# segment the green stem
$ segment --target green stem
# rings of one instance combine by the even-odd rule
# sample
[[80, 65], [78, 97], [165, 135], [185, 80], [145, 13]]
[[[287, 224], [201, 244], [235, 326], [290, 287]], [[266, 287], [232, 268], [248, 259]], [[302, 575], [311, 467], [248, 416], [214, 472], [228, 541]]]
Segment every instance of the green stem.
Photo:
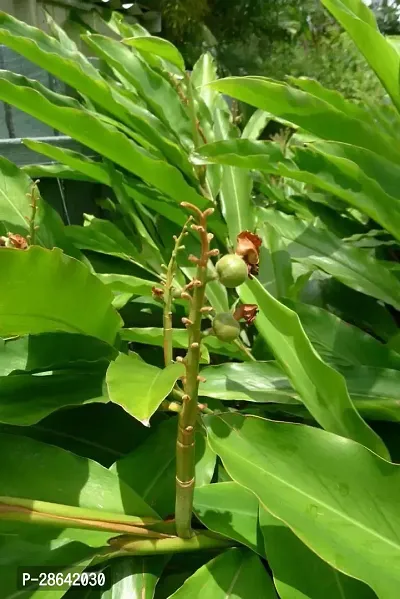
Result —
[[[147, 519], [121, 514], [110, 513], [97, 510], [90, 510], [79, 507], [34, 500], [30, 500], [12, 497], [0, 497], [0, 521], [4, 520], [51, 526], [58, 528], [75, 528], [119, 533], [127, 533], [144, 537], [153, 537], [158, 538], [171, 536], [170, 524], [152, 519]], [[149, 530], [152, 526], [157, 530]]]
[[108, 557], [117, 557], [128, 554], [139, 555], [171, 554], [182, 553], [201, 550], [220, 549], [233, 546], [235, 542], [206, 531], [194, 533], [190, 539], [184, 539], [177, 537], [166, 539], [134, 539], [125, 535], [109, 541], [111, 548], [111, 552]]
[[195, 482], [195, 428], [198, 411], [197, 401], [198, 397], [201, 332], [202, 309], [204, 304], [207, 279], [207, 265], [209, 257], [210, 238], [207, 232], [206, 217], [214, 211], [210, 208], [203, 213], [197, 208], [186, 203], [182, 203], [184, 207], [189, 207], [196, 212], [199, 219], [199, 226], [191, 225], [199, 232], [201, 243], [201, 256], [197, 260], [197, 269], [195, 278], [192, 283], [193, 293], [189, 318], [186, 323], [189, 334], [189, 346], [185, 360], [186, 372], [184, 380], [184, 394], [182, 400], [182, 409], [179, 415], [176, 455], [177, 464], [176, 471], [176, 501], [175, 512], [176, 528], [178, 536], [186, 539], [192, 536], [191, 524], [194, 488]]
[[35, 245], [36, 229], [35, 222], [38, 204], [39, 194], [37, 186], [38, 182], [34, 182], [29, 196], [31, 200], [31, 205], [30, 203], [31, 211], [31, 215], [29, 219], [29, 245]]
[[172, 295], [173, 283], [176, 270], [176, 261], [178, 252], [181, 247], [183, 239], [186, 234], [187, 226], [191, 219], [190, 217], [185, 224], [179, 236], [175, 238], [175, 245], [167, 269], [164, 287], [164, 299], [163, 322], [163, 329], [164, 339], [163, 343], [164, 353], [164, 361], [166, 367], [173, 361], [173, 339], [172, 316], [172, 305], [173, 297]]

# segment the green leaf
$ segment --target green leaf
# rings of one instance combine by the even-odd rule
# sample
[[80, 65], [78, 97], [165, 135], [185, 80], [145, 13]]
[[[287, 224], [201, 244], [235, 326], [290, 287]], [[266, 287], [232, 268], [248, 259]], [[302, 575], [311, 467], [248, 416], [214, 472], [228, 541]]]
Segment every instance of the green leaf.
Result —
[[263, 544], [259, 534], [258, 521], [258, 501], [256, 497], [242, 486], [234, 482], [226, 482], [202, 486], [196, 489], [194, 499], [194, 508], [196, 515], [207, 528], [245, 545], [263, 557], [265, 556]]
[[[228, 166], [223, 166], [220, 188], [220, 199], [222, 212], [228, 227], [231, 244], [234, 245], [240, 232], [253, 229], [253, 215], [251, 203], [252, 179], [249, 171], [234, 167]], [[228, 139], [233, 137], [237, 137], [238, 133], [230, 122], [231, 115], [224, 100], [221, 97], [214, 107], [215, 137], [218, 140]]]
[[356, 290], [381, 300], [400, 309], [400, 283], [398, 279], [366, 250], [347, 244], [326, 229], [319, 228], [276, 210], [259, 208], [259, 218], [261, 222], [266, 221], [274, 228], [279, 236], [288, 241], [287, 247], [293, 259], [311, 267], [315, 266], [333, 276], [346, 285]]
[[[7, 159], [0, 157], [0, 234], [5, 235], [9, 232], [21, 234], [26, 237], [29, 233], [29, 225], [28, 220], [32, 215], [31, 200], [28, 195], [33, 187], [33, 182], [28, 175]], [[65, 236], [64, 226], [57, 212], [41, 198], [38, 190], [35, 191], [38, 196], [38, 207], [35, 217], [35, 223], [38, 228], [35, 237], [35, 243], [49, 248], [57, 246], [73, 257], [80, 258], [80, 253], [70, 244]]]
[[102, 599], [153, 599], [156, 586], [165, 566], [170, 557], [161, 555], [159, 556], [127, 557], [120, 560], [114, 560], [110, 565], [111, 588], [102, 593]]
[[378, 77], [388, 93], [397, 109], [400, 110], [400, 95], [398, 85], [398, 75], [400, 68], [400, 55], [385, 37], [380, 33], [373, 14], [364, 4], [361, 0], [321, 0], [325, 7], [331, 12], [334, 17], [345, 29]]
[[67, 539], [41, 540], [23, 540], [17, 537], [0, 535], [0, 575], [1, 583], [0, 595], [1, 599], [11, 599], [17, 597], [24, 599], [60, 599], [66, 592], [66, 588], [44, 587], [37, 587], [37, 583], [32, 583], [23, 590], [17, 590], [16, 586], [21, 570], [21, 564], [26, 568], [33, 566], [41, 566], [45, 568], [52, 568], [54, 572], [81, 572], [89, 565], [97, 550], [78, 542]]
[[46, 372], [42, 374], [30, 374], [22, 373], [0, 377], [0, 422], [25, 426], [37, 423], [51, 413], [59, 409], [74, 405], [80, 405], [93, 402], [108, 402], [109, 399], [103, 389], [103, 384], [106, 368], [103, 361], [99, 363], [88, 363], [86, 367], [82, 365], [78, 368], [64, 371]]
[[316, 306], [286, 300], [285, 304], [297, 313], [304, 329], [315, 349], [323, 359], [341, 366], [362, 365], [400, 370], [400, 355], [361, 329], [342, 320], [330, 312]]
[[[161, 346], [163, 342], [163, 329], [155, 327], [141, 327], [139, 328], [125, 328], [120, 331], [121, 339], [129, 341]], [[206, 336], [202, 342], [204, 357], [209, 352], [234, 358], [242, 358], [242, 352], [238, 347], [230, 343], [219, 341], [215, 336]], [[187, 349], [188, 345], [188, 334], [186, 329], [173, 329], [173, 346], [182, 349]]]
[[118, 353], [113, 347], [96, 338], [77, 334], [54, 332], [27, 336], [14, 339], [9, 339], [0, 343], [0, 376], [5, 376], [15, 371], [39, 372], [43, 371], [73, 369], [82, 365], [85, 366], [89, 363], [97, 363], [101, 361], [105, 364], [116, 357]]
[[359, 581], [345, 575], [325, 562], [298, 539], [291, 529], [261, 506], [260, 507], [259, 515], [261, 529], [263, 533], [267, 558], [273, 573], [274, 582], [281, 599], [318, 599], [322, 597], [329, 599], [376, 599], [375, 593], [368, 587]]
[[[310, 145], [306, 148], [297, 148], [294, 157], [297, 169], [293, 169], [290, 165], [280, 165], [278, 170], [281, 175], [316, 186], [340, 198], [378, 222], [398, 239], [400, 238], [400, 218], [397, 203], [397, 196], [388, 195], [378, 183], [389, 169], [391, 162], [387, 160], [377, 160], [373, 170], [370, 166], [374, 162], [372, 152], [361, 149], [353, 148], [351, 152], [341, 151], [339, 144]], [[376, 182], [374, 171], [382, 167], [382, 174]], [[386, 188], [390, 187], [394, 166], [391, 170], [391, 178], [387, 178]], [[365, 173], [362, 169], [363, 165], [369, 169], [369, 173]], [[353, 163], [349, 158], [355, 159]], [[327, 150], [328, 154], [321, 150]]]
[[145, 425], [150, 426], [149, 419], [171, 391], [177, 379], [183, 375], [185, 370], [183, 364], [179, 363], [170, 364], [165, 369], [160, 369], [145, 362], [136, 354], [128, 355], [120, 353], [116, 360], [112, 362], [107, 371], [106, 380], [108, 391], [111, 401], [120, 405], [135, 418]]
[[[120, 335], [122, 339], [127, 340], [131, 342], [152, 345], [160, 347], [163, 347], [164, 339], [164, 331], [162, 328], [150, 327], [139, 327], [135, 328], [123, 329]], [[174, 348], [184, 349], [187, 350], [189, 341], [188, 333], [186, 329], [173, 329], [172, 343]], [[201, 363], [209, 364], [210, 358], [208, 350], [205, 344], [201, 343]]]
[[230, 77], [211, 83], [212, 88], [231, 96], [274, 115], [292, 122], [303, 129], [323, 139], [353, 144], [369, 149], [385, 156], [395, 161], [399, 159], [400, 153], [393, 145], [391, 138], [365, 122], [339, 111], [327, 102], [308, 93], [281, 83], [274, 82], [268, 79], [260, 77]]
[[[77, 90], [83, 95], [91, 99], [106, 111], [132, 128], [158, 148], [175, 163], [190, 175], [190, 169], [185, 156], [181, 149], [167, 137], [173, 137], [156, 116], [136, 102], [130, 101], [119, 89], [103, 79], [99, 72], [83, 54], [67, 46], [64, 41], [59, 41], [40, 30], [23, 23], [4, 13], [0, 12], [0, 40], [9, 47], [25, 57], [64, 81], [72, 88]], [[68, 102], [78, 105], [73, 99]]]
[[243, 130], [242, 135], [242, 139], [257, 139], [266, 127], [271, 119], [271, 114], [264, 111], [258, 109], [251, 116]]
[[387, 459], [389, 453], [382, 441], [363, 420], [353, 406], [347, 390], [344, 378], [321, 359], [312, 346], [301, 325], [297, 315], [270, 295], [257, 280], [253, 279], [240, 287], [240, 298], [243, 303], [257, 304], [261, 310], [256, 319], [256, 326], [276, 357], [294, 387], [298, 392], [304, 404], [319, 424], [325, 429], [348, 438], [356, 440]]
[[73, 241], [76, 246], [80, 248], [118, 257], [125, 260], [141, 265], [139, 253], [136, 247], [124, 234], [117, 226], [110, 221], [86, 216], [85, 226], [73, 225], [66, 227], [66, 235]]
[[290, 255], [281, 236], [277, 234], [276, 230], [266, 221], [261, 226], [258, 232], [263, 241], [260, 252], [260, 265], [259, 280], [268, 291], [275, 297], [289, 297], [294, 284], [291, 261]]
[[186, 112], [176, 91], [168, 81], [149, 66], [138, 54], [133, 52], [122, 43], [101, 35], [92, 34], [83, 36], [86, 43], [113, 68], [123, 75], [130, 84], [132, 84], [149, 108], [177, 137], [186, 148], [191, 149], [193, 144], [190, 121]]
[[191, 77], [191, 81], [193, 85], [197, 90], [210, 112], [212, 112], [214, 108], [214, 104], [217, 92], [207, 85], [218, 78], [216, 62], [214, 58], [210, 52], [204, 52], [194, 65]]
[[[265, 403], [286, 404], [283, 411], [309, 418], [309, 414], [302, 406], [296, 405], [301, 399], [277, 364], [277, 362], [252, 362], [240, 364], [224, 364], [205, 368], [202, 372], [206, 379], [200, 386], [198, 395], [223, 400]], [[347, 388], [355, 407], [364, 418], [371, 420], [384, 420], [398, 422], [400, 418], [399, 396], [400, 374], [397, 370], [384, 369], [361, 366], [343, 368], [339, 371], [345, 377]]]
[[30, 333], [34, 334], [43, 332], [62, 331], [90, 335], [112, 344], [121, 323], [121, 319], [111, 306], [112, 294], [83, 264], [72, 258], [66, 257], [59, 249], [47, 250], [37, 247], [32, 247], [26, 251], [2, 248], [0, 252], [0, 287], [5, 290], [0, 297], [0, 335], [5, 337]]
[[96, 152], [100, 154], [141, 178], [178, 202], [182, 201], [182, 196], [188, 201], [201, 206], [205, 206], [207, 202], [186, 181], [180, 171], [169, 164], [156, 158], [122, 133], [114, 126], [99, 119], [97, 115], [86, 110], [68, 107], [51, 102], [36, 90], [26, 85], [21, 77], [2, 71], [0, 75], [0, 98], [86, 145]]
[[[397, 492], [400, 474], [397, 465], [387, 462], [357, 443], [315, 428], [269, 421], [254, 417], [244, 417], [238, 413], [206, 418], [211, 446], [220, 456], [230, 476], [255, 494], [266, 509], [289, 526], [304, 543], [330, 565], [347, 574], [365, 582], [374, 590], [380, 599], [396, 599], [398, 591], [400, 545], [398, 532], [400, 524], [397, 507]], [[376, 554], [384, 555], [385, 559], [376, 560]]]
[[[176, 438], [178, 422], [175, 416], [160, 424], [148, 438], [131, 453], [117, 461], [111, 468], [124, 482], [128, 484], [150, 505], [164, 518], [174, 513], [175, 507], [176, 444]], [[203, 433], [197, 429], [195, 450], [196, 460], [196, 488], [208, 485], [211, 481], [215, 467], [216, 456], [207, 444]]]
[[140, 296], [151, 296], [152, 289], [156, 284], [156, 282], [129, 275], [115, 274], [97, 274], [96, 276], [100, 279], [102, 283], [110, 288], [114, 292], [123, 292]]
[[212, 560], [195, 572], [169, 599], [224, 599], [228, 597], [234, 599], [254, 599], [254, 597], [263, 597], [263, 599], [277, 599], [272, 582], [258, 557], [248, 550], [239, 548], [232, 548]]
[[140, 50], [154, 54], [168, 61], [178, 67], [181, 71], [185, 71], [185, 63], [181, 54], [173, 44], [167, 40], [156, 36], [144, 36], [140, 37], [126, 38], [121, 41], [126, 44], [132, 46]]
[[[79, 507], [89, 510], [100, 510], [117, 514], [128, 514], [136, 516], [153, 518], [157, 516], [141, 497], [113, 473], [96, 462], [80, 457], [54, 446], [45, 444], [32, 439], [1, 433], [0, 438], [0, 445], [2, 457], [1, 484], [2, 496], [26, 499]], [[7, 522], [0, 519], [1, 527], [6, 526]]]

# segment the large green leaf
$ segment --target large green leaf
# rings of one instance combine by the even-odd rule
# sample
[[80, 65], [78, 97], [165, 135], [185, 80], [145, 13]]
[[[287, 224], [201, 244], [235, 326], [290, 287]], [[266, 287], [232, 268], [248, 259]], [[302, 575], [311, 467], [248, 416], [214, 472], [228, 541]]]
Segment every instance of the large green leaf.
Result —
[[234, 482], [225, 482], [202, 486], [196, 489], [194, 499], [194, 509], [197, 516], [208, 529], [233, 539], [245, 545], [263, 557], [265, 556], [264, 549], [258, 526], [258, 499], [244, 487]]
[[275, 516], [284, 521], [301, 540], [333, 567], [370, 585], [381, 599], [397, 599], [400, 570], [400, 547], [399, 536], [400, 524], [397, 501], [400, 478], [398, 466], [387, 462], [357, 443], [315, 428], [275, 422], [238, 414], [206, 418], [211, 446], [221, 457], [227, 471], [232, 478], [256, 494], [262, 505]]
[[232, 599], [253, 599], [259, 597], [265, 599], [276, 599], [276, 594], [272, 582], [258, 557], [248, 550], [239, 548], [234, 548], [225, 552], [203, 566], [189, 578], [185, 582], [169, 599], [224, 599], [228, 597]]
[[400, 57], [398, 52], [380, 32], [372, 13], [361, 0], [322, 0], [323, 4], [332, 14], [339, 23], [344, 27], [359, 49], [364, 55], [386, 89], [396, 107], [400, 111], [400, 96], [398, 84], [398, 77], [400, 66]]
[[370, 149], [395, 161], [399, 159], [400, 153], [393, 145], [391, 138], [365, 122], [341, 112], [324, 100], [305, 92], [284, 84], [260, 77], [231, 77], [211, 83], [212, 87], [235, 98], [285, 119], [323, 139], [351, 143]]
[[[171, 418], [159, 425], [149, 437], [131, 453], [118, 461], [111, 468], [124, 482], [128, 484], [150, 505], [164, 518], [174, 513], [175, 505], [176, 446], [176, 439], [178, 422], [176, 418]], [[216, 456], [207, 444], [204, 435], [201, 431], [197, 431], [195, 448], [196, 456], [196, 487], [200, 488], [204, 485], [208, 485], [211, 481], [215, 467]]]
[[0, 299], [0, 335], [5, 336], [21, 335], [55, 331], [79, 333], [93, 336], [112, 344], [121, 323], [121, 319], [111, 306], [112, 294], [83, 264], [72, 258], [67, 257], [59, 249], [47, 250], [37, 247], [32, 247], [26, 251], [1, 248], [0, 253], [0, 287], [4, 290]]
[[149, 419], [171, 391], [177, 379], [184, 375], [185, 369], [183, 363], [172, 363], [162, 370], [145, 362], [136, 354], [127, 355], [120, 353], [116, 360], [112, 362], [107, 371], [106, 379], [108, 391], [111, 401], [120, 405], [129, 413], [144, 424], [149, 427]]
[[205, 206], [206, 202], [186, 181], [181, 173], [175, 168], [166, 162], [160, 160], [138, 145], [121, 132], [113, 125], [100, 120], [95, 114], [87, 110], [62, 106], [50, 101], [26, 83], [25, 79], [3, 70], [0, 75], [0, 98], [79, 141], [110, 160], [116, 163], [179, 202], [184, 198], [192, 203]]
[[256, 326], [273, 352], [294, 387], [298, 392], [305, 406], [322, 427], [332, 432], [358, 441], [384, 457], [388, 457], [388, 451], [381, 440], [362, 419], [354, 407], [349, 396], [344, 379], [340, 374], [323, 361], [313, 348], [301, 325], [297, 315], [270, 295], [257, 280], [253, 279], [240, 288], [240, 297], [243, 303], [257, 304], [261, 310], [256, 319]]
[[313, 346], [322, 358], [339, 366], [362, 365], [400, 370], [400, 355], [361, 329], [346, 322], [324, 309], [304, 303], [288, 301], [284, 302], [298, 314], [302, 325]]
[[[274, 362], [249, 362], [242, 364], [225, 364], [205, 368], [202, 372], [206, 379], [200, 386], [198, 395], [229, 401], [240, 401], [282, 404], [290, 404], [283, 407], [283, 411], [308, 418], [307, 410], [297, 404], [301, 399], [299, 394], [295, 391], [279, 366]], [[400, 408], [399, 404], [400, 394], [400, 374], [398, 370], [382, 369], [363, 366], [342, 368], [341, 373], [345, 378], [347, 389], [355, 407], [364, 418], [371, 420], [385, 420], [398, 422], [400, 418]]]
[[317, 267], [333, 276], [346, 285], [356, 290], [381, 300], [400, 309], [400, 282], [393, 273], [386, 268], [364, 249], [351, 246], [337, 237], [327, 229], [319, 228], [277, 210], [259, 208], [259, 222], [265, 221], [275, 228], [277, 234], [287, 241], [287, 248], [293, 259], [309, 266]]
[[329, 599], [376, 599], [376, 595], [369, 587], [337, 570], [321, 559], [317, 554], [313, 552], [280, 520], [276, 518], [260, 505], [260, 525], [263, 533], [267, 558], [273, 573], [274, 582], [281, 599], [319, 599], [323, 597]]

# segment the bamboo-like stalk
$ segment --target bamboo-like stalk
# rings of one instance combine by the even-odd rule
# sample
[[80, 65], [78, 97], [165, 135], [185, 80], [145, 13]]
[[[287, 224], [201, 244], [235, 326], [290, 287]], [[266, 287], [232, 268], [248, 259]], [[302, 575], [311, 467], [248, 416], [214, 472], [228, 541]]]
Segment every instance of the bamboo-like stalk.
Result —
[[175, 245], [167, 269], [165, 278], [164, 289], [163, 331], [164, 338], [163, 342], [164, 356], [164, 361], [166, 367], [173, 361], [173, 339], [172, 316], [172, 307], [173, 295], [172, 297], [173, 282], [176, 270], [176, 262], [178, 253], [181, 248], [183, 249], [182, 242], [187, 231], [187, 227], [192, 218], [191, 216], [185, 224], [179, 236], [175, 238]]
[[179, 537], [187, 539], [192, 536], [191, 525], [194, 485], [195, 481], [195, 428], [198, 411], [197, 401], [198, 397], [201, 332], [201, 325], [207, 280], [207, 265], [210, 255], [216, 255], [216, 250], [210, 252], [210, 242], [213, 236], [207, 233], [207, 217], [213, 213], [213, 208], [208, 209], [203, 212], [193, 205], [183, 202], [181, 205], [190, 209], [196, 214], [199, 224], [191, 227], [199, 233], [201, 244], [201, 254], [199, 258], [191, 256], [190, 259], [197, 264], [196, 276], [188, 287], [194, 291], [190, 301], [190, 308], [189, 317], [184, 321], [189, 333], [188, 351], [184, 361], [186, 371], [184, 379], [184, 394], [182, 398], [182, 408], [179, 414], [176, 454], [177, 465], [176, 470], [176, 501], [175, 510], [176, 530]]
[[235, 546], [235, 542], [217, 535], [209, 531], [194, 533], [190, 539], [184, 539], [177, 537], [166, 539], [135, 539], [131, 537], [123, 535], [114, 539], [110, 539], [109, 544], [113, 551], [108, 557], [117, 557], [128, 554], [135, 555], [174, 554], [201, 550], [218, 549]]
[[41, 501], [9, 497], [0, 497], [0, 521], [3, 520], [50, 526], [58, 528], [73, 528], [111, 532], [127, 533], [141, 537], [168, 538], [173, 536], [168, 523], [152, 519], [147, 519], [121, 514], [110, 513], [99, 510], [90, 510], [78, 507]]

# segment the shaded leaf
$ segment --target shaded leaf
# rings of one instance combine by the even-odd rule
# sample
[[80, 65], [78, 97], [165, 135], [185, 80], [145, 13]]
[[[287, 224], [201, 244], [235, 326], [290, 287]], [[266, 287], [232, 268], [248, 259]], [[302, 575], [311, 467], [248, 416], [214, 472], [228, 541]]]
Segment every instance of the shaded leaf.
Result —
[[277, 519], [260, 505], [260, 525], [264, 536], [265, 550], [269, 564], [273, 572], [274, 582], [281, 599], [319, 599], [323, 597], [327, 599], [373, 599], [377, 597], [370, 588], [358, 581], [345, 575], [325, 562], [315, 553], [310, 550], [282, 521]]
[[23, 335], [29, 333], [34, 334], [44, 332], [61, 331], [91, 335], [112, 344], [121, 323], [120, 318], [111, 306], [112, 295], [82, 263], [66, 256], [59, 249], [47, 250], [37, 247], [32, 247], [25, 251], [1, 248], [0, 253], [0, 287], [7, 290], [0, 296], [0, 334], [4, 336]]
[[[175, 509], [176, 440], [178, 420], [175, 416], [160, 424], [148, 438], [131, 453], [118, 461], [111, 468], [124, 482], [128, 484], [150, 505], [164, 518], [174, 513]], [[195, 448], [196, 456], [196, 487], [210, 484], [215, 467], [216, 456], [207, 444], [204, 435], [201, 431], [197, 431]], [[142, 464], [146, 464], [145, 469]]]
[[264, 549], [262, 540], [259, 535], [258, 520], [258, 499], [245, 488], [234, 482], [224, 482], [203, 486], [195, 490], [194, 507], [196, 515], [207, 528], [243, 544], [264, 557]]
[[233, 599], [254, 599], [254, 597], [262, 597], [266, 599], [277, 599], [272, 582], [258, 557], [246, 549], [233, 548], [218, 556], [202, 567], [189, 578], [185, 582], [171, 597], [171, 599], [224, 599], [228, 596]]

